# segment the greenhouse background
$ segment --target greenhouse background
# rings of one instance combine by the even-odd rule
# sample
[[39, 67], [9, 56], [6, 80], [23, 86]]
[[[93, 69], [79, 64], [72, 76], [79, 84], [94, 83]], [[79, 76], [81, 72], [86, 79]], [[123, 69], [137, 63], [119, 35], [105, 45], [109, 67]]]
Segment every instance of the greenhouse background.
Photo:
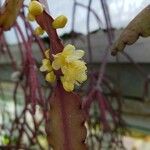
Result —
[[[91, 150], [107, 149], [109, 144], [112, 143], [110, 149], [118, 150], [122, 149], [133, 150], [150, 150], [150, 92], [149, 88], [150, 72], [150, 45], [149, 38], [144, 38], [140, 37], [133, 45], [126, 46], [124, 52], [119, 54], [115, 57], [111, 55], [111, 46], [119, 37], [131, 20], [143, 9], [150, 4], [149, 0], [99, 0], [63, 0], [56, 2], [55, 0], [43, 1], [43, 6], [47, 1], [46, 11], [54, 18], [63, 14], [68, 18], [68, 22], [65, 28], [56, 30], [64, 46], [72, 42], [77, 49], [81, 49], [85, 51], [85, 55], [84, 60], [87, 64], [88, 70], [88, 80], [80, 87], [76, 87], [75, 91], [82, 97], [82, 101], [87, 98], [95, 85], [100, 82], [99, 90], [102, 95], [99, 108], [95, 97], [89, 109], [90, 122], [85, 122], [87, 130], [87, 137], [86, 142]], [[47, 32], [40, 36], [35, 35], [33, 31], [39, 24], [35, 22], [30, 22], [30, 27], [24, 17], [28, 12], [27, 7], [30, 1], [25, 0], [16, 22], [10, 30], [0, 32], [0, 148], [13, 149], [32, 149], [38, 150], [42, 149], [47, 150], [52, 148], [47, 139], [47, 120], [45, 116], [49, 107], [47, 109], [48, 100], [52, 93], [53, 87], [46, 82], [43, 75], [39, 70], [43, 58], [42, 51], [43, 45], [47, 50], [51, 45]], [[36, 65], [35, 72], [32, 72], [32, 75], [37, 75], [38, 83], [40, 87], [45, 99], [44, 104], [40, 99], [39, 90], [35, 99], [31, 99], [32, 93], [30, 87], [30, 83], [25, 82], [30, 76], [28, 70], [23, 71], [24, 67], [29, 64], [23, 61], [22, 53], [27, 56], [28, 51], [25, 43], [30, 46], [30, 53], [32, 50], [33, 59]], [[1, 9], [6, 0], [0, 0]], [[105, 130], [105, 125], [111, 127]], [[24, 35], [25, 41], [21, 36], [22, 33]], [[101, 106], [106, 103], [106, 108]], [[30, 81], [32, 85], [32, 76]], [[24, 89], [27, 88], [25, 93]], [[115, 118], [113, 123], [113, 117]]]

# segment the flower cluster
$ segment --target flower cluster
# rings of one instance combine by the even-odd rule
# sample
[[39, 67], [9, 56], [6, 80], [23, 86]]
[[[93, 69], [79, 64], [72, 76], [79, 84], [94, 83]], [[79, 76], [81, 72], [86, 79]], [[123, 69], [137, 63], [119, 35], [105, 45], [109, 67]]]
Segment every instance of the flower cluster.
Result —
[[[61, 70], [62, 74], [60, 78], [60, 79], [65, 90], [69, 92], [74, 90], [75, 85], [79, 85], [84, 82], [87, 78], [87, 73], [86, 75], [87, 68], [85, 62], [82, 60], [81, 60], [84, 55], [84, 51], [82, 50], [75, 50], [75, 48], [73, 45], [67, 44], [69, 45], [65, 46], [62, 52], [55, 55], [53, 55], [53, 60], [51, 63], [49, 55], [50, 54], [50, 50], [46, 50], [45, 53], [45, 57], [42, 61], [42, 66], [40, 67], [40, 71], [45, 72], [46, 72], [46, 81], [48, 81], [50, 83], [54, 83], [56, 80], [56, 76], [54, 72], [54, 71]], [[30, 21], [34, 21], [36, 17], [42, 13], [43, 13], [44, 9], [43, 5], [39, 2], [35, 0], [33, 1], [31, 1], [29, 5], [29, 11], [28, 16], [27, 16]], [[67, 18], [63, 15], [61, 15], [54, 19], [54, 20], [51, 25], [55, 29], [62, 28], [66, 25], [67, 21]], [[37, 35], [41, 35], [45, 32], [44, 31], [39, 25], [35, 30], [35, 34]]]
[[79, 85], [84, 82], [87, 78], [86, 72], [87, 68], [84, 61], [81, 60], [81, 59], [84, 55], [84, 51], [82, 50], [75, 50], [75, 47], [73, 45], [69, 44], [63, 49], [63, 51], [62, 52], [55, 55], [53, 55], [54, 59], [54, 61], [52, 63], [52, 68], [55, 70], [59, 70], [60, 68], [63, 75], [62, 77], [61, 75], [61, 81], [65, 90], [69, 92], [74, 90], [74, 86], [77, 85]]
[[56, 79], [56, 76], [53, 71], [51, 63], [49, 59], [49, 54], [50, 50], [49, 49], [45, 51], [45, 59], [42, 60], [42, 66], [40, 67], [40, 71], [45, 72], [47, 72], [46, 77], [45, 76], [46, 81], [51, 82], [49, 83], [54, 83]]
[[45, 72], [47, 72], [46, 77], [46, 81], [51, 82], [49, 83], [54, 83], [56, 79], [53, 69], [56, 70], [61, 70], [62, 74], [61, 79], [61, 81], [65, 90], [69, 92], [74, 90], [75, 85], [79, 85], [78, 86], [82, 83], [87, 79], [87, 73], [86, 75], [87, 68], [85, 62], [82, 60], [81, 59], [84, 55], [84, 51], [82, 50], [75, 50], [75, 48], [73, 45], [69, 44], [63, 49], [63, 51], [62, 52], [55, 55], [53, 55], [54, 59], [52, 63], [52, 65], [49, 59], [49, 50], [46, 50], [45, 53], [45, 57], [46, 57], [42, 62], [42, 66], [40, 67], [40, 71]]

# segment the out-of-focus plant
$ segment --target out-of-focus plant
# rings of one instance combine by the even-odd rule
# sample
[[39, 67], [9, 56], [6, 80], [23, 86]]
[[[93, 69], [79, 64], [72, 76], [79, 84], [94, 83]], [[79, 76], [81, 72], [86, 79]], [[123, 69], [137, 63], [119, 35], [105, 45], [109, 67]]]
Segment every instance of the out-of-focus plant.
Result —
[[124, 49], [126, 45], [131, 45], [137, 41], [140, 36], [145, 37], [146, 37], [150, 36], [150, 14], [149, 16], [150, 12], [150, 5], [149, 5], [139, 13], [129, 24], [124, 30], [116, 42], [113, 44], [112, 49], [112, 55], [116, 55], [118, 51], [119, 52], [124, 50], [122, 49]]
[[117, 56], [118, 52], [122, 52], [124, 56], [128, 58], [135, 66], [144, 77], [146, 78], [144, 84], [143, 96], [142, 100], [147, 101], [148, 97], [149, 83], [149, 74], [147, 75], [139, 65], [133, 61], [131, 57], [125, 52], [122, 51], [125, 49], [126, 45], [131, 45], [135, 43], [139, 38], [140, 36], [143, 37], [149, 37], [150, 35], [150, 5], [149, 5], [141, 11], [128, 25], [123, 31], [120, 36], [114, 43], [111, 48], [111, 54], [115, 56], [116, 54]]
[[0, 10], [0, 26], [1, 30], [0, 31], [5, 30], [9, 30], [12, 26], [16, 20], [17, 15], [18, 16], [20, 9], [22, 6], [23, 0], [17, 0], [9, 1], [11, 0], [6, 0], [3, 6]]

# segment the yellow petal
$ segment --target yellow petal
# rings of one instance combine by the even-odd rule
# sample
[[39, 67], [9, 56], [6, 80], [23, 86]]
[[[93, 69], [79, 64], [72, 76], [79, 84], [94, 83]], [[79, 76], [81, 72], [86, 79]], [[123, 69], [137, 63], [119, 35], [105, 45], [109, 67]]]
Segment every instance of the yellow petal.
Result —
[[81, 83], [87, 80], [87, 76], [86, 73], [82, 73], [84, 74], [80, 74], [79, 76], [76, 76], [76, 80]]
[[49, 62], [51, 61], [47, 59], [43, 59], [42, 62], [43, 65], [52, 64]]
[[51, 65], [50, 60], [46, 59], [43, 59], [42, 62], [42, 67], [41, 65], [40, 71], [51, 71], [52, 70], [52, 66]]
[[55, 70], [59, 70], [61, 67], [61, 60], [59, 59], [55, 59], [52, 63], [52, 68]]
[[50, 49], [47, 49], [44, 54], [45, 54], [45, 56], [48, 60], [50, 58], [49, 54], [50, 56]]
[[61, 15], [57, 17], [52, 23], [52, 27], [55, 29], [61, 28], [65, 27], [65, 26], [67, 22], [67, 17], [63, 15]]
[[61, 70], [63, 74], [67, 73], [68, 69], [67, 66], [63, 66], [62, 65]]
[[70, 62], [81, 59], [84, 55], [85, 52], [82, 50], [78, 50], [74, 51], [75, 52], [71, 55], [66, 57], [66, 61], [69, 62]]
[[54, 83], [56, 79], [56, 76], [52, 70], [51, 72], [46, 75], [46, 81], [51, 82], [49, 83]]
[[43, 9], [44, 11], [43, 6], [40, 2], [36, 1], [33, 1], [29, 3], [29, 14], [30, 12], [33, 16], [37, 16], [40, 15], [43, 11]]
[[74, 90], [74, 84], [71, 82], [62, 82], [64, 89], [68, 92], [70, 92]]
[[54, 59], [62, 56], [62, 53], [57, 53], [56, 55], [52, 54], [52, 55], [54, 58]]
[[62, 54], [66, 56], [69, 55], [70, 55], [74, 52], [75, 48], [73, 45], [69, 44], [68, 45], [67, 44], [63, 50]]
[[85, 62], [80, 60], [76, 60], [75, 62], [74, 60], [71, 64], [72, 67], [74, 67], [79, 70], [85, 70], [83, 71], [87, 70], [87, 68], [85, 64], [87, 64]]
[[47, 71], [47, 70], [43, 65], [40, 67], [40, 71], [43, 72]]
[[85, 52], [82, 50], [77, 50], [73, 53], [76, 53], [74, 54], [77, 58], [78, 56], [78, 59], [82, 58], [84, 56]]

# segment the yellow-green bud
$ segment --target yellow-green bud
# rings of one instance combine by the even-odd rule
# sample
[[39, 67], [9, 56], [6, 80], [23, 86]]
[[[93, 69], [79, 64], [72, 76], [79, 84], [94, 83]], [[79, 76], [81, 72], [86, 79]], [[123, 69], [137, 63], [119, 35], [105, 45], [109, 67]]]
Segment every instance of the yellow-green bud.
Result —
[[44, 34], [44, 30], [39, 26], [35, 29], [34, 33], [37, 35], [43, 35]]
[[62, 15], [58, 16], [52, 23], [52, 27], [55, 29], [61, 28], [65, 27], [66, 24], [68, 19], [67, 18], [66, 16]]
[[40, 2], [36, 1], [32, 1], [31, 3], [30, 1], [29, 8], [29, 14], [30, 12], [33, 16], [37, 16], [40, 15], [43, 11], [44, 10], [43, 6]]

